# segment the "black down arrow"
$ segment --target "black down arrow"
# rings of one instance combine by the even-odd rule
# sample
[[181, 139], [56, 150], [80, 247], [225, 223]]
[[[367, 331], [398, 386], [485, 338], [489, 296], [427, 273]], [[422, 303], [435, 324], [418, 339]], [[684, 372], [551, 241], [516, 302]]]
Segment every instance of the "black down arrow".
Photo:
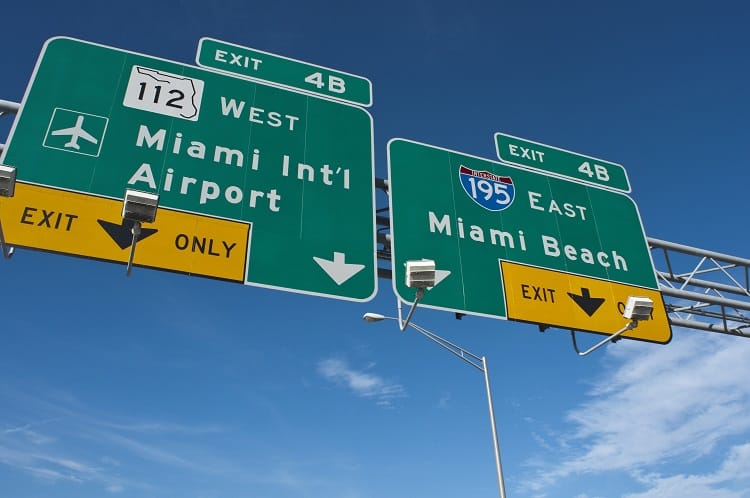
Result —
[[[120, 224], [114, 223], [99, 219], [97, 220], [100, 225], [121, 249], [125, 249], [131, 246], [133, 239], [132, 229], [134, 224], [133, 220], [123, 220]], [[141, 228], [141, 232], [137, 239], [138, 242], [152, 235], [157, 232], [157, 229]]]
[[590, 317], [598, 310], [605, 301], [604, 298], [591, 297], [589, 288], [581, 288], [581, 296], [570, 292], [567, 293], [582, 310]]

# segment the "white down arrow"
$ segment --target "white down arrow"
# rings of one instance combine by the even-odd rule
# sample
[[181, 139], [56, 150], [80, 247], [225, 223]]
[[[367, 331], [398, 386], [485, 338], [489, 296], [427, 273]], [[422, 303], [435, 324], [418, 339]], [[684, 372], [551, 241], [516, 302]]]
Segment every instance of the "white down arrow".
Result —
[[348, 263], [345, 262], [345, 253], [338, 252], [334, 252], [333, 260], [329, 260], [319, 257], [313, 257], [314, 261], [326, 272], [337, 285], [341, 285], [363, 269], [364, 269], [365, 265]]

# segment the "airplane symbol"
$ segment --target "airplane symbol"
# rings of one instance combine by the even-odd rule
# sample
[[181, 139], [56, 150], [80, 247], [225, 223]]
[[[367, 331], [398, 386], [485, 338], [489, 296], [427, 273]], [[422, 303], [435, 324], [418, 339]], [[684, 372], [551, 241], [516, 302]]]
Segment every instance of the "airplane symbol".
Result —
[[80, 150], [80, 146], [77, 141], [82, 138], [83, 139], [94, 144], [98, 143], [97, 139], [83, 129], [84, 115], [78, 115], [76, 121], [75, 127], [61, 129], [52, 131], [50, 135], [61, 136], [69, 136], [72, 138], [63, 146], [67, 148], [72, 148], [76, 150]]

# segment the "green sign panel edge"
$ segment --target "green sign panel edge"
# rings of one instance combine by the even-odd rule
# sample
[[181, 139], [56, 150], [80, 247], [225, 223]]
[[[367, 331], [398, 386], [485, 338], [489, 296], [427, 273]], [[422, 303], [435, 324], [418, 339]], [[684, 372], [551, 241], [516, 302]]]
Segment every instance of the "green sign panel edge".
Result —
[[[620, 164], [607, 160], [557, 147], [501, 132], [497, 132], [493, 135], [498, 159], [502, 162], [522, 167], [541, 171], [554, 176], [560, 176], [569, 179], [603, 188], [615, 190], [627, 193], [631, 193], [631, 186], [626, 169]], [[606, 164], [607, 166], [616, 168], [622, 175], [622, 182], [625, 184], [621, 186], [607, 184], [604, 180], [595, 181], [572, 172], [560, 171], [566, 169], [558, 165], [552, 166], [553, 169], [549, 169], [539, 166], [536, 161], [522, 162], [516, 159], [505, 157], [502, 152], [499, 137], [504, 137], [540, 146], [549, 149], [560, 152], [569, 157], [579, 158], [588, 162], [598, 161]], [[589, 178], [595, 177], [599, 175], [599, 171], [594, 170], [596, 165], [589, 165], [590, 174]]]
[[[267, 83], [263, 81], [249, 81], [224, 74], [220, 71], [195, 66], [172, 60], [66, 36], [54, 36], [45, 41], [40, 52], [23, 96], [19, 110], [13, 122], [4, 148], [0, 153], [0, 163], [5, 164], [7, 156], [14, 151], [13, 140], [27, 107], [29, 97], [36, 82], [39, 70], [50, 45], [57, 41], [67, 41], [100, 48], [132, 56], [144, 58], [186, 68], [190, 70], [227, 78], [229, 80], [240, 81], [275, 89], [282, 92], [290, 92], [297, 95], [353, 109], [364, 114], [369, 121], [369, 182], [370, 202], [373, 207], [367, 221], [372, 228], [372, 243], [368, 250], [367, 265], [372, 265], [372, 272], [364, 271], [372, 276], [372, 290], [367, 297], [352, 297], [345, 295], [297, 288], [292, 286], [276, 285], [246, 280], [244, 285], [357, 302], [368, 302], [376, 296], [378, 289], [377, 266], [377, 243], [374, 233], [376, 218], [374, 207], [376, 199], [374, 185], [375, 178], [374, 159], [374, 126], [373, 119], [369, 112], [361, 106], [337, 99], [323, 98], [318, 95]], [[40, 182], [29, 181], [19, 177], [19, 182], [49, 187], [98, 197], [122, 200], [122, 197], [76, 189]], [[240, 221], [246, 221], [230, 217], [173, 206], [165, 206], [172, 210], [213, 218]], [[100, 260], [100, 258], [93, 257], [86, 259]], [[158, 268], [163, 272], [172, 270]], [[117, 95], [112, 97], [117, 101]], [[18, 166], [16, 163], [8, 166]]]
[[[253, 48], [239, 45], [210, 37], [202, 37], [199, 42], [195, 60], [198, 66], [239, 78], [262, 82], [271, 85], [324, 97], [325, 98], [366, 107], [372, 107], [372, 83], [368, 78], [343, 71], [322, 66]], [[281, 81], [286, 79], [275, 74], [268, 77], [233, 71], [231, 62], [233, 58], [229, 53], [229, 66], [212, 65], [201, 60], [204, 50], [204, 42], [215, 43], [250, 53], [260, 54], [273, 60], [285, 62], [295, 66], [301, 66], [316, 71], [317, 77], [315, 84], [308, 82], [308, 86], [301, 86], [305, 81], [305, 77], [297, 84], [291, 81]], [[344, 92], [339, 92], [336, 79], [345, 84], [347, 79], [360, 85], [365, 84], [367, 88], [364, 97], [357, 95], [347, 97]], [[246, 54], [235, 54], [235, 57], [240, 57], [239, 62], [240, 67], [250, 70], [250, 66], [262, 66], [262, 62]], [[321, 90], [328, 87], [328, 91]]]
[[[498, 267], [501, 260], [517, 263], [546, 270], [566, 273], [571, 275], [633, 286], [658, 291], [658, 283], [653, 272], [653, 260], [647, 244], [645, 231], [640, 213], [635, 202], [626, 193], [613, 189], [603, 188], [599, 185], [582, 182], [563, 176], [551, 174], [547, 171], [499, 162], [465, 153], [404, 138], [391, 138], [388, 143], [388, 150], [387, 159], [389, 179], [389, 206], [391, 218], [392, 262], [393, 273], [392, 284], [394, 292], [399, 299], [407, 303], [413, 303], [415, 289], [406, 288], [402, 281], [404, 270], [400, 268], [398, 235], [397, 224], [394, 219], [398, 210], [394, 210], [394, 190], [401, 191], [402, 188], [409, 188], [393, 181], [392, 170], [392, 145], [401, 142], [451, 154], [455, 154], [478, 161], [492, 164], [538, 176], [587, 188], [592, 188], [596, 191], [621, 198], [630, 203], [636, 212], [638, 225], [637, 229], [644, 242], [644, 259], [648, 260], [650, 270], [647, 275], [652, 276], [652, 283], [648, 285], [624, 280], [619, 280], [546, 266], [532, 262], [519, 260], [511, 258], [495, 257]], [[427, 290], [419, 305], [428, 308], [444, 311], [467, 314], [498, 319], [507, 319], [507, 309], [503, 310], [505, 314], [479, 312], [472, 310], [451, 305], [437, 305], [429, 303], [429, 298], [431, 290]], [[504, 287], [499, 269], [497, 269], [497, 285], [504, 291]], [[416, 259], [430, 255], [414, 255]], [[441, 270], [440, 261], [437, 261], [437, 270]], [[505, 295], [503, 295], [503, 307], [505, 308]], [[400, 287], [407, 289], [406, 293], [401, 291]], [[434, 287], [439, 288], [439, 284]]]

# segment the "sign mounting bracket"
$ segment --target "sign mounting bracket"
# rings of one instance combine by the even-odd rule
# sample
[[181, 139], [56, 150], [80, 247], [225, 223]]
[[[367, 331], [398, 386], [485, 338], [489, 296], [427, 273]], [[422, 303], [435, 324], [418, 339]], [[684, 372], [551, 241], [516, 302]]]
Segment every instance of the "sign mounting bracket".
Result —
[[616, 342], [622, 334], [637, 327], [638, 322], [637, 320], [633, 320], [620, 330], [609, 336], [587, 350], [582, 352], [579, 349], [576, 341], [575, 330], [571, 330], [571, 336], [573, 347], [576, 352], [579, 356], [586, 356], [610, 342]]
[[128, 189], [125, 194], [123, 205], [122, 216], [124, 220], [132, 221], [133, 225], [131, 229], [132, 238], [126, 272], [126, 276], [130, 276], [132, 269], [136, 246], [141, 234], [141, 226], [142, 222], [148, 222], [150, 223], [155, 222], [159, 199], [159, 195], [146, 192], [142, 192]]
[[127, 264], [126, 272], [126, 276], [129, 277], [132, 271], [133, 261], [135, 253], [136, 247], [137, 242], [141, 232], [141, 224], [139, 221], [135, 221], [133, 226], [131, 230], [132, 232], [132, 241], [130, 249], [129, 258]]
[[402, 303], [401, 299], [397, 299], [398, 319], [399, 327], [402, 332], [406, 330], [406, 329], [410, 323], [412, 316], [424, 294], [425, 288], [418, 288], [416, 292], [415, 298], [413, 303], [407, 315], [405, 321], [402, 317]]
[[15, 248], [6, 244], [2, 228], [2, 224], [0, 221], [0, 249], [2, 252], [4, 259], [11, 259], [15, 251]]
[[[13, 197], [15, 191], [16, 177], [16, 168], [11, 166], [7, 166], [0, 164], [0, 197], [10, 198]], [[0, 249], [5, 259], [10, 259], [14, 252], [14, 247], [10, 246], [6, 243], [2, 228], [2, 224], [0, 222]]]

